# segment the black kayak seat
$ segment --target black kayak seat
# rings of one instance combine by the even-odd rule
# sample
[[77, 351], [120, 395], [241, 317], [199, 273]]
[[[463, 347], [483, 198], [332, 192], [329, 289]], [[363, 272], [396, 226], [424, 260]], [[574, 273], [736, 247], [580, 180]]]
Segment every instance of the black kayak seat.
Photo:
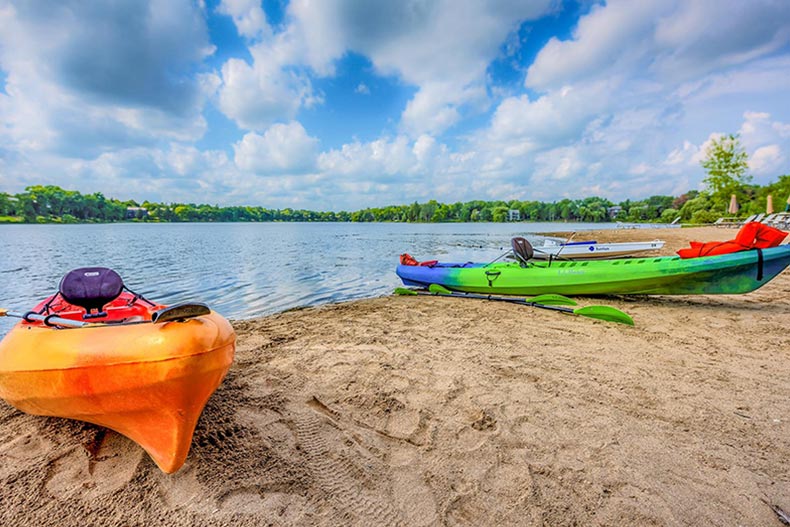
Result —
[[533, 258], [534, 254], [533, 246], [523, 237], [514, 237], [511, 241], [511, 245], [514, 256], [521, 266], [524, 267], [529, 266], [528, 261]]
[[123, 281], [118, 273], [111, 269], [102, 267], [87, 267], [73, 270], [66, 274], [62, 279], [59, 286], [59, 292], [64, 299], [71, 304], [83, 307], [89, 314], [93, 309], [100, 310], [104, 306], [118, 297], [124, 289]]

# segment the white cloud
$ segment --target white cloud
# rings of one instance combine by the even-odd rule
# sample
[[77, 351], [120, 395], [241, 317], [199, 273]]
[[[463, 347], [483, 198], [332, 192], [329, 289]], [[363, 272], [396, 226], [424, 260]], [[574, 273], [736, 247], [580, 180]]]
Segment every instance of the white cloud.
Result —
[[4, 124], [0, 132], [0, 139], [19, 151], [56, 152], [65, 156], [87, 157], [116, 148], [150, 145], [159, 140], [195, 140], [204, 133], [206, 125], [201, 114], [204, 103], [216, 88], [216, 77], [209, 73], [195, 76], [193, 68], [213, 52], [202, 12], [192, 4], [153, 0], [147, 3], [132, 1], [113, 4], [113, 9], [99, 9], [87, 2], [49, 4], [21, 3], [4, 5], [0, 10], [0, 67], [6, 72], [5, 95], [0, 94], [0, 115]]
[[431, 156], [435, 154], [437, 145], [435, 138], [424, 134], [415, 141], [412, 151], [418, 162], [423, 163], [430, 159]]
[[775, 106], [778, 94], [790, 91], [790, 56], [785, 55], [768, 57], [744, 64], [736, 68], [729, 68], [725, 70], [701, 76], [692, 81], [681, 84], [674, 95], [683, 99], [689, 104], [709, 104], [728, 100], [751, 99], [758, 97], [768, 105]]
[[743, 145], [748, 152], [754, 151], [768, 143], [773, 143], [782, 138], [782, 133], [783, 127], [788, 125], [773, 120], [770, 113], [764, 112], [760, 112], [748, 111], [743, 113], [743, 122], [738, 131]]
[[270, 127], [262, 136], [252, 132], [246, 134], [241, 141], [234, 145], [235, 157], [235, 163], [241, 170], [259, 175], [272, 175], [304, 173], [313, 169], [315, 165], [318, 140], [310, 136], [299, 122], [294, 121], [288, 124], [276, 124]]
[[775, 122], [770, 124], [774, 131], [782, 138], [790, 138], [790, 123], [785, 123]]
[[248, 65], [245, 61], [238, 59], [231, 59], [222, 66], [222, 86], [219, 93], [219, 108], [242, 128], [248, 130], [263, 130], [277, 120], [291, 120], [301, 106], [310, 104], [314, 99], [310, 81], [304, 76], [294, 72], [285, 71], [265, 55], [270, 51], [264, 46], [251, 49], [254, 57], [253, 65]]
[[[279, 34], [267, 36], [250, 46], [248, 50], [252, 58], [251, 64], [239, 58], [230, 58], [222, 67], [222, 84], [219, 91], [219, 108], [242, 128], [248, 130], [263, 130], [275, 122], [292, 120], [300, 108], [309, 108], [323, 102], [321, 95], [315, 92], [306, 66], [321, 68], [322, 64], [312, 65], [306, 51], [305, 42], [297, 24], [292, 24]], [[319, 70], [326, 75], [329, 71]]]
[[563, 41], [554, 38], [542, 49], [529, 69], [526, 79], [526, 87], [545, 90], [586, 79], [604, 78], [614, 75], [647, 74], [662, 83], [675, 83], [767, 56], [790, 42], [790, 3], [761, 0], [747, 3], [704, 0], [692, 2], [657, 0], [630, 1], [614, 0], [603, 6], [595, 6], [587, 16], [581, 18], [571, 40]]
[[[30, 157], [23, 156], [0, 175], [0, 184], [4, 190], [11, 192], [21, 192], [25, 186], [34, 184], [55, 185], [88, 193], [101, 192], [106, 196], [124, 200], [181, 201], [201, 203], [232, 202], [233, 198], [227, 198], [233, 191], [235, 168], [223, 151], [203, 151], [176, 142], [159, 148], [135, 147], [103, 153], [92, 159], [65, 159], [56, 155], [40, 154]], [[0, 153], [0, 166], [2, 166], [2, 153]]]
[[657, 57], [652, 67], [658, 75], [675, 79], [694, 77], [713, 71], [745, 63], [772, 53], [790, 42], [790, 5], [786, 2], [775, 2], [768, 0], [757, 0], [749, 2], [723, 2], [715, 0], [700, 0], [693, 2], [678, 2], [673, 5], [673, 10], [657, 21], [654, 34], [654, 52]]
[[581, 158], [580, 153], [576, 148], [570, 147], [563, 147], [550, 150], [541, 154], [536, 157], [536, 168], [532, 181], [537, 182], [549, 180], [559, 181], [572, 179], [580, 174], [580, 172], [586, 168], [586, 164]]
[[764, 112], [746, 111], [743, 115], [743, 122], [738, 131], [741, 141], [749, 157], [749, 167], [757, 183], [763, 184], [775, 179], [779, 175], [789, 173], [787, 161], [790, 150], [790, 136], [787, 132], [790, 128], [790, 124], [774, 119], [770, 113]]
[[465, 97], [459, 93], [456, 97], [448, 98], [447, 89], [453, 90], [444, 83], [432, 83], [422, 87], [418, 92], [408, 103], [402, 115], [402, 123], [404, 129], [416, 134], [424, 132], [431, 133], [440, 133], [456, 123], [461, 118], [458, 108], [458, 103], [464, 102]]
[[700, 150], [697, 146], [686, 140], [681, 147], [673, 149], [666, 158], [662, 164], [666, 167], [675, 167], [677, 166], [685, 168], [693, 163], [691, 162], [696, 160], [698, 165], [699, 154]]
[[643, 41], [645, 33], [655, 24], [655, 20], [670, 3], [659, 0], [646, 0], [635, 2], [615, 0], [604, 6], [594, 6], [589, 14], [581, 18], [571, 40], [565, 41], [552, 37], [536, 57], [526, 76], [526, 87], [542, 90], [559, 87], [591, 77], [596, 78], [606, 77], [613, 70], [633, 67], [645, 51]]
[[352, 198], [368, 205], [382, 206], [381, 196], [386, 196], [387, 203], [397, 203], [419, 199], [433, 199], [439, 192], [449, 199], [467, 194], [471, 188], [465, 183], [472, 171], [465, 168], [469, 160], [459, 162], [455, 160], [446, 145], [440, 143], [430, 136], [423, 135], [413, 142], [405, 134], [390, 138], [383, 138], [368, 142], [352, 142], [319, 154], [318, 171], [324, 175], [324, 185], [337, 191], [336, 200]]
[[417, 164], [415, 155], [409, 144], [408, 138], [404, 136], [399, 136], [393, 139], [381, 139], [367, 143], [356, 142], [345, 144], [339, 149], [332, 149], [319, 155], [318, 160], [318, 166], [321, 172], [331, 175], [341, 175], [364, 179], [371, 178], [379, 180], [390, 180], [392, 176], [405, 175], [412, 173]]
[[[535, 2], [503, 2], [496, 8], [471, 0], [416, 3], [382, 1], [361, 3], [348, 0], [329, 0], [321, 2], [294, 0], [287, 9], [289, 23], [281, 33], [268, 37], [263, 30], [255, 32], [265, 36], [249, 49], [253, 59], [251, 64], [232, 58], [222, 67], [223, 85], [220, 96], [220, 106], [223, 112], [245, 129], [262, 129], [277, 121], [293, 119], [299, 109], [319, 101], [303, 68], [307, 68], [319, 76], [334, 76], [336, 61], [349, 50], [369, 57], [378, 73], [397, 76], [420, 89], [402, 113], [402, 130], [416, 137], [423, 133], [441, 133], [457, 122], [465, 111], [479, 112], [486, 107], [485, 72], [509, 33], [516, 30], [522, 20], [541, 16], [553, 8], [550, 0]], [[223, 3], [221, 12], [232, 14], [239, 33], [247, 35], [251, 32], [249, 20], [250, 4], [239, 1], [240, 5]], [[366, 93], [365, 88], [358, 87], [359, 93]]]
[[168, 151], [158, 152], [153, 157], [158, 160], [158, 165], [166, 172], [189, 178], [199, 175], [211, 174], [215, 177], [220, 177], [221, 171], [228, 168], [229, 162], [226, 153], [219, 151], [201, 151], [194, 147], [172, 142]]
[[326, 71], [330, 63], [347, 50], [353, 50], [370, 57], [377, 69], [387, 74], [395, 73], [411, 84], [417, 85], [441, 79], [463, 85], [479, 79], [509, 33], [517, 28], [521, 20], [536, 18], [552, 10], [552, 2], [545, 0], [534, 2], [504, 1], [495, 6], [471, 0], [442, 0], [434, 2], [392, 2], [387, 0], [360, 2], [349, 0], [328, 0], [321, 2], [294, 0], [288, 9], [305, 41], [309, 64], [318, 71]]
[[777, 171], [780, 170], [785, 161], [785, 157], [783, 155], [779, 145], [773, 144], [760, 147], [752, 154], [749, 160], [749, 167], [754, 174], [759, 175], [764, 175], [775, 176]]
[[237, 29], [239, 34], [249, 39], [260, 39], [271, 34], [271, 29], [268, 24], [265, 13], [262, 8], [260, 0], [223, 0], [217, 8], [217, 12], [223, 14], [231, 16]]
[[4, 31], [0, 35], [0, 62], [10, 75], [52, 83], [94, 105], [130, 107], [145, 106], [176, 114], [191, 112], [199, 98], [200, 90], [192, 74], [194, 67], [215, 50], [208, 40], [208, 31], [202, 13], [190, 3], [154, 0], [144, 3], [128, 0], [117, 4], [114, 9], [100, 9], [88, 2], [47, 4], [23, 3], [7, 6], [2, 13]]
[[533, 100], [527, 95], [507, 98], [498, 106], [491, 120], [490, 128], [484, 132], [480, 140], [492, 148], [507, 149], [520, 155], [536, 149], [564, 143], [578, 138], [586, 127], [597, 117], [608, 108], [613, 86], [602, 81], [598, 84], [567, 86]]
[[707, 157], [709, 152], [713, 145], [713, 142], [721, 139], [725, 134], [720, 132], [712, 132], [697, 149], [695, 154], [690, 159], [691, 163], [698, 165], [702, 163]]

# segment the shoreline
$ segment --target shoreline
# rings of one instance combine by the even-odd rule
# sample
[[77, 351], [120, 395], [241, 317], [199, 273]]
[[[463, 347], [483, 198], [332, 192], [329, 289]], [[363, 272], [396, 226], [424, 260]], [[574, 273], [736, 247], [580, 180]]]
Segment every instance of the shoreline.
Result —
[[613, 221], [609, 222], [557, 221], [517, 221], [511, 222], [477, 221], [473, 222], [451, 221], [436, 222], [410, 221], [322, 221], [296, 220], [292, 221], [278, 220], [218, 221], [138, 221], [132, 220], [110, 221], [62, 221], [28, 222], [13, 220], [9, 221], [0, 219], [0, 225], [88, 225], [141, 224], [224, 224], [247, 223], [297, 223], [320, 224], [334, 224], [338, 223], [349, 224], [396, 224], [421, 225], [470, 224], [522, 225], [539, 224], [556, 224], [560, 225], [571, 223], [595, 225], [615, 225], [620, 224], [636, 227], [622, 227], [626, 228], [654, 228], [658, 229], [688, 227], [702, 227], [710, 226], [714, 224], [680, 224], [641, 222], [636, 223]]
[[[576, 525], [779, 525], [773, 506], [790, 512], [790, 481], [785, 464], [790, 455], [790, 333], [790, 273], [786, 271], [762, 288], [747, 295], [599, 297], [578, 299], [580, 305], [611, 305], [632, 315], [637, 325], [632, 327], [509, 304], [462, 299], [386, 296], [286, 311], [267, 317], [232, 321], [238, 335], [237, 360], [200, 419], [185, 467], [166, 477], [134, 443], [113, 432], [80, 422], [29, 416], [0, 403], [1, 518], [8, 524], [59, 525], [165, 523], [172, 525]], [[736, 229], [706, 227], [689, 229], [620, 229], [589, 231], [601, 242], [665, 239], [661, 254], [671, 254], [691, 241], [730, 240]]]

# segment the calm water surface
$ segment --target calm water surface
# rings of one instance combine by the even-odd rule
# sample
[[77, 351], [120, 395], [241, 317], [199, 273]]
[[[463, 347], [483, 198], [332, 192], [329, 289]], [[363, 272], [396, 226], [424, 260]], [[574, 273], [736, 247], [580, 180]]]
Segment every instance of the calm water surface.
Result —
[[[17, 225], [0, 225], [0, 307], [24, 313], [45, 297], [56, 292], [61, 277], [71, 269], [88, 266], [106, 266], [118, 271], [129, 288], [151, 299], [167, 304], [185, 301], [203, 301], [228, 318], [237, 319], [261, 316], [296, 307], [390, 294], [400, 283], [394, 271], [400, 254], [407, 251], [419, 260], [434, 259], [491, 261], [508, 249], [510, 237], [529, 233], [611, 228], [616, 224], [516, 223], [506, 224], [289, 223], [240, 223], [192, 224]], [[0, 336], [6, 333], [17, 319], [0, 318]]]

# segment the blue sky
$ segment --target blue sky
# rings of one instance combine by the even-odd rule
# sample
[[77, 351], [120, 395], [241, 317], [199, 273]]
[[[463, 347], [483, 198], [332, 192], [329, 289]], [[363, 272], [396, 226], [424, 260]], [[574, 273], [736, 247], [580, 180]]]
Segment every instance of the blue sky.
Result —
[[790, 170], [790, 2], [765, 0], [522, 1], [432, 0], [327, 0], [81, 1], [0, 1], [0, 191], [15, 193], [32, 184], [50, 184], [124, 199], [340, 210], [435, 199], [446, 202], [480, 199], [551, 200], [599, 195], [615, 201], [700, 189], [704, 174], [699, 164], [711, 139], [726, 133], [740, 133], [755, 183], [765, 184]]

